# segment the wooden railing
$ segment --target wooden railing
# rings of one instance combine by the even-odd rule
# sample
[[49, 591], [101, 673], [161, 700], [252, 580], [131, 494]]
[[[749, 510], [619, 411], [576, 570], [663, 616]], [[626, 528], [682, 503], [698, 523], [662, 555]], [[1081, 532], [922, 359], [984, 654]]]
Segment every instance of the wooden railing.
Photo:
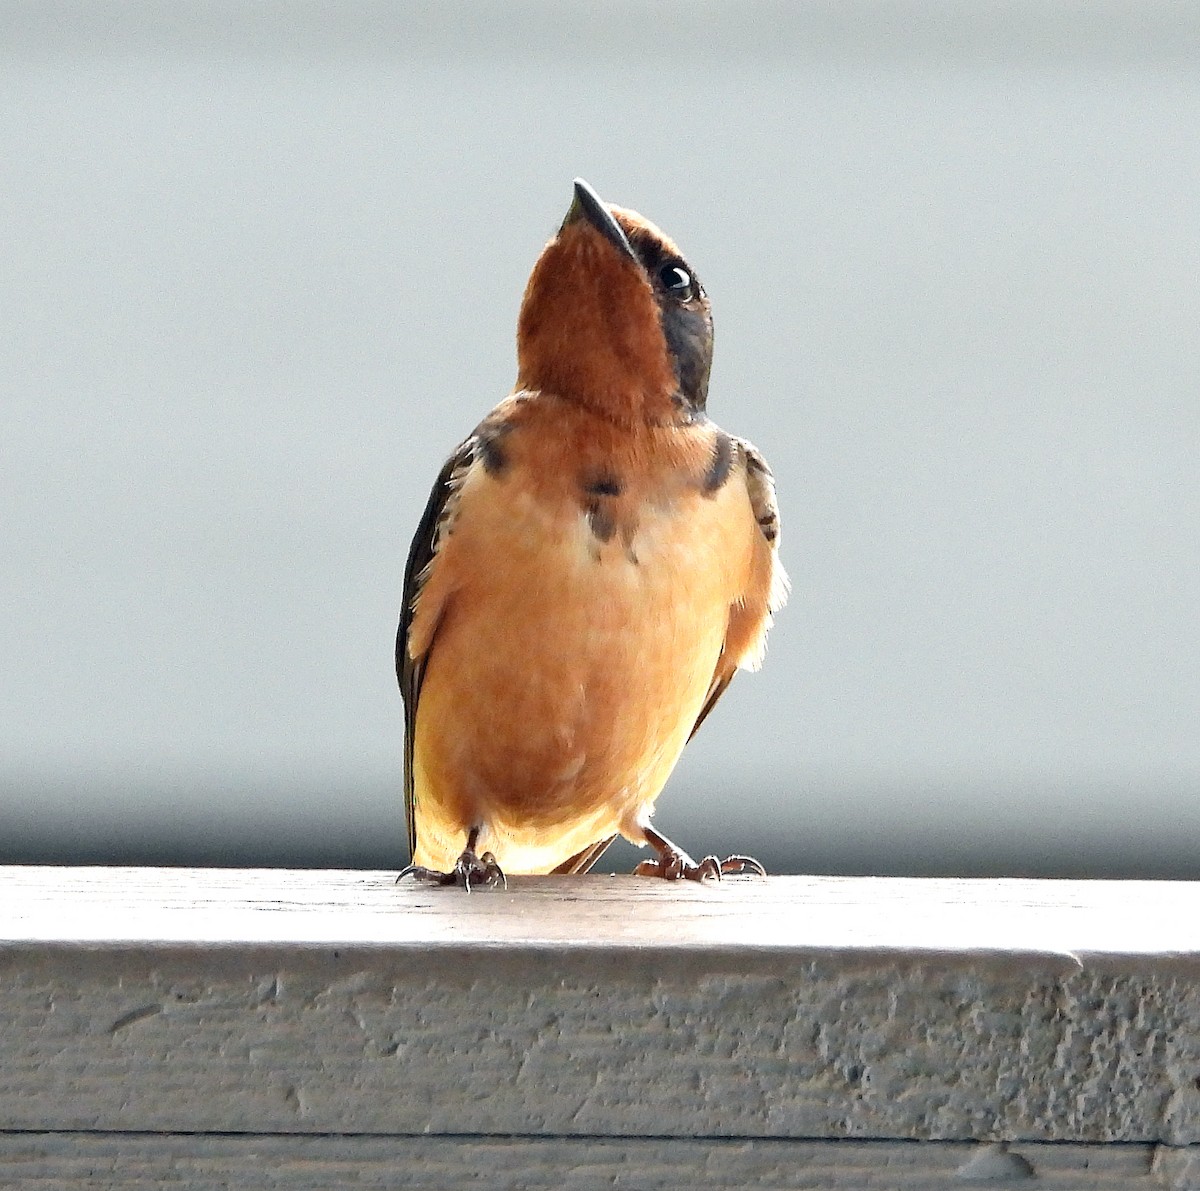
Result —
[[451, 1188], [961, 1188], [977, 1182], [1067, 1188], [1200, 1188], [1200, 886], [1181, 883], [744, 878], [701, 886], [627, 877], [515, 878], [508, 889], [465, 893], [399, 884], [387, 873], [16, 867], [0, 869], [0, 1187]]

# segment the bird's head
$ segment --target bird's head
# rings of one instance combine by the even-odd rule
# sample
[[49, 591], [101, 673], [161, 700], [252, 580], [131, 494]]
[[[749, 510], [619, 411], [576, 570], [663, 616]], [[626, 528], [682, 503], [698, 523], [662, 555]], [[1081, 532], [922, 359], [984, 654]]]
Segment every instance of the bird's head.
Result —
[[586, 182], [576, 179], [573, 201], [559, 231], [539, 256], [526, 288], [518, 325], [518, 385], [579, 402], [612, 419], [628, 423], [677, 421], [695, 417], [704, 411], [712, 356], [712, 318], [707, 294], [673, 242], [653, 224], [635, 212], [604, 204]]

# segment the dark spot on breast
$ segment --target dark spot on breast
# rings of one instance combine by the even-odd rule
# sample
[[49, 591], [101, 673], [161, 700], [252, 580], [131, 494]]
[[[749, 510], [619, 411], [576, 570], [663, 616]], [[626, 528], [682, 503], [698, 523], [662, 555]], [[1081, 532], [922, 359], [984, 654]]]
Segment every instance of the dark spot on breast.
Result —
[[597, 497], [603, 496], [614, 497], [619, 497], [624, 490], [624, 486], [618, 478], [610, 474], [605, 474], [585, 484], [585, 491], [588, 496]]
[[592, 500], [587, 507], [587, 516], [590, 529], [595, 538], [602, 543], [606, 543], [611, 540], [617, 530], [616, 521], [610, 510], [598, 500]]
[[700, 485], [705, 496], [712, 496], [725, 484], [731, 472], [733, 460], [733, 444], [731, 438], [723, 432], [718, 431], [713, 450], [713, 457]]
[[497, 477], [504, 472], [508, 465], [508, 456], [502, 445], [502, 440], [510, 428], [505, 422], [492, 425], [486, 423], [477, 430], [476, 443], [478, 455], [487, 474], [493, 477]]

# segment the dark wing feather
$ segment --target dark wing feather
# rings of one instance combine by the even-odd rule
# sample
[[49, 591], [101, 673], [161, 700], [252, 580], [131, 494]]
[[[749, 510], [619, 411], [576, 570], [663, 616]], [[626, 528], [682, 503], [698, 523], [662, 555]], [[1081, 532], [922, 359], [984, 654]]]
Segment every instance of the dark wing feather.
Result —
[[[763, 536], [773, 549], [778, 550], [780, 530], [779, 511], [773, 474], [759, 450], [746, 440], [738, 440], [738, 446], [746, 461], [748, 489], [754, 514]], [[778, 597], [781, 604], [786, 592], [786, 585], [783, 594]]]
[[717, 703], [731, 682], [735, 671], [723, 672], [719, 669], [710, 686], [704, 703], [689, 735], [690, 741]]
[[[779, 515], [773, 476], [762, 454], [747, 440], [733, 439], [738, 456], [745, 460], [746, 480], [752, 509], [761, 533], [773, 550], [777, 552], [779, 540]], [[736, 666], [727, 666], [723, 650], [704, 702], [689, 736], [689, 742], [713, 709], [731, 682], [736, 671]]]
[[552, 875], [575, 875], [588, 872], [599, 859], [604, 852], [617, 839], [615, 834], [595, 842], [582, 850], [552, 870]]
[[402, 603], [396, 641], [396, 671], [405, 712], [404, 791], [407, 832], [411, 856], [415, 852], [416, 834], [413, 774], [413, 756], [417, 708], [426, 659], [413, 660], [408, 653], [407, 644], [414, 608], [446, 523], [453, 512], [453, 500], [474, 457], [476, 440], [473, 436], [458, 447], [442, 468], [434, 484], [411, 545], [405, 569]]

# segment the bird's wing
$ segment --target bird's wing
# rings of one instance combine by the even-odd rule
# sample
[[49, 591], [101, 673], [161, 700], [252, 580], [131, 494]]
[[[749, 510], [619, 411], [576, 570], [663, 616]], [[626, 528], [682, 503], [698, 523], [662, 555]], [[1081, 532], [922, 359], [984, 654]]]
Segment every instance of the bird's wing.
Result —
[[416, 838], [413, 762], [417, 710], [428, 649], [415, 659], [409, 652], [408, 643], [415, 607], [433, 565], [444, 534], [455, 513], [458, 497], [467, 474], [476, 457], [478, 437], [474, 434], [458, 447], [442, 468], [434, 484], [411, 545], [405, 570], [402, 603], [396, 641], [396, 671], [405, 712], [404, 791], [407, 832], [411, 856], [415, 852]]
[[552, 875], [573, 875], [587, 873], [599, 859], [604, 852], [617, 839], [616, 835], [611, 835], [595, 842], [582, 850], [552, 870]]
[[710, 685], [703, 705], [689, 735], [689, 741], [694, 736], [726, 690], [732, 680], [736, 667], [724, 668], [725, 657], [724, 652], [718, 664], [718, 668]]
[[745, 480], [753, 514], [758, 525], [762, 541], [757, 545], [751, 581], [742, 599], [731, 607], [726, 637], [710, 686], [689, 738], [694, 735], [726, 690], [738, 668], [757, 669], [761, 662], [773, 616], [786, 602], [789, 581], [779, 559], [780, 520], [773, 475], [761, 453], [746, 440], [734, 439], [737, 452], [744, 462]]

